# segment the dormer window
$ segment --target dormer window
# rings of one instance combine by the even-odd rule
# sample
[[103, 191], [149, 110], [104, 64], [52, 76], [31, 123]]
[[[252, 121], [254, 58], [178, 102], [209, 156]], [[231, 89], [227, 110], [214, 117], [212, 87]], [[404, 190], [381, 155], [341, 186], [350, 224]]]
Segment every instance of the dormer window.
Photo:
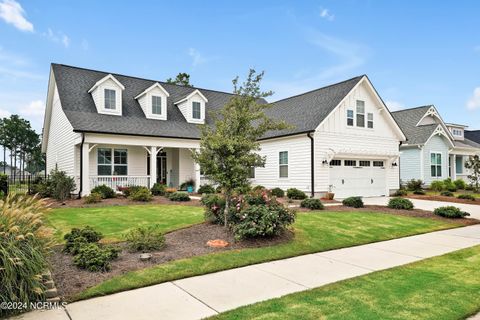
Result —
[[107, 89], [105, 89], [104, 92], [105, 109], [115, 110], [116, 108], [116, 94], [115, 90]]
[[152, 96], [152, 114], [159, 115], [163, 114], [162, 113], [162, 100], [161, 96]]
[[463, 135], [463, 134], [462, 130], [458, 129], [453, 129], [452, 131], [453, 135], [460, 137], [464, 136]]
[[195, 119], [201, 119], [201, 103], [199, 102], [194, 101], [193, 103], [192, 101], [192, 118]]

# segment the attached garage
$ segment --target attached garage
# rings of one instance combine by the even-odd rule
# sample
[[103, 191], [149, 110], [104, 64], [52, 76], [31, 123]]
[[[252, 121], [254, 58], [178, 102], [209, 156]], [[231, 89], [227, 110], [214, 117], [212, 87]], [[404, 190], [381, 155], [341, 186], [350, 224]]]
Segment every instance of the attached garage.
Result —
[[365, 197], [380, 196], [384, 196], [388, 193], [386, 184], [387, 180], [385, 165], [386, 161], [382, 160], [360, 159], [334, 159], [330, 161], [330, 184], [332, 187], [332, 192], [335, 193], [335, 198], [343, 198], [351, 196], [361, 196]]

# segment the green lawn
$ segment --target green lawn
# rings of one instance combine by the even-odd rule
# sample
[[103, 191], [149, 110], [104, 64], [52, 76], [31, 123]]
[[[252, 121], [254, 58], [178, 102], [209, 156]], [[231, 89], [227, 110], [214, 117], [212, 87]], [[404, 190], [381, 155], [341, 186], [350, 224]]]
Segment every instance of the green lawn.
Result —
[[447, 222], [424, 218], [419, 218], [369, 212], [324, 212], [299, 213], [295, 225], [295, 238], [291, 242], [270, 247], [227, 251], [223, 252], [174, 261], [153, 267], [128, 273], [110, 279], [79, 294], [75, 299], [83, 299], [146, 286], [177, 279], [273, 260], [316, 252], [368, 243], [459, 226], [456, 222]]
[[345, 319], [463, 319], [480, 311], [480, 245], [472, 248], [466, 249], [408, 265], [378, 272], [314, 289], [236, 309], [211, 318], [217, 320], [226, 319]]
[[106, 241], [115, 241], [122, 240], [122, 235], [130, 228], [142, 225], [158, 224], [163, 231], [166, 232], [174, 230], [198, 223], [203, 222], [203, 208], [191, 206], [169, 205], [133, 205], [131, 206], [117, 206], [101, 207], [79, 208], [69, 208], [53, 209], [46, 217], [47, 224], [55, 229], [55, 236], [60, 242], [63, 238], [63, 235], [68, 232], [74, 227], [82, 227], [88, 225], [103, 233]]

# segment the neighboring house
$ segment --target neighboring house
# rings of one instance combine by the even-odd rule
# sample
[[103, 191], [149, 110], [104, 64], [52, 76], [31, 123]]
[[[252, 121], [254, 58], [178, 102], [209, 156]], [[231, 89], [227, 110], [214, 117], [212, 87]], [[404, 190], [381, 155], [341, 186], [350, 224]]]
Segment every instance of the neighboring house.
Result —
[[412, 179], [421, 179], [427, 185], [436, 180], [442, 180], [450, 177], [454, 179], [460, 178], [468, 182], [468, 172], [464, 165], [469, 156], [480, 153], [480, 145], [464, 137], [464, 132], [465, 126], [456, 124], [445, 123], [433, 104], [420, 107], [402, 110], [392, 113], [397, 122], [400, 126], [407, 137], [407, 142], [400, 145], [400, 178], [402, 182], [406, 182]]
[[[78, 190], [82, 195], [87, 195], [94, 186], [106, 184], [114, 188], [126, 185], [140, 185], [151, 186], [158, 181], [174, 187], [189, 179], [195, 180], [197, 188], [201, 181], [200, 167], [191, 158], [191, 150], [199, 148], [200, 133], [198, 124], [212, 124], [210, 113], [220, 110], [231, 98], [232, 94], [192, 87], [187, 87], [150, 80], [56, 64], [52, 64], [47, 99], [42, 147], [46, 154], [47, 172], [56, 167], [76, 178]], [[333, 85], [275, 102], [267, 114], [276, 119], [282, 119], [292, 125], [293, 129], [267, 133], [261, 140], [261, 154], [267, 157], [263, 168], [252, 168], [252, 183], [285, 189], [295, 187], [314, 195], [320, 195], [332, 190], [338, 198], [354, 195], [367, 196], [388, 195], [399, 188], [398, 147], [406, 138], [367, 77], [360, 76]]]
[[30, 173], [26, 171], [22, 171], [18, 168], [14, 168], [8, 164], [4, 166], [2, 165], [0, 165], [0, 173], [5, 174], [9, 176], [15, 176], [19, 177], [21, 175], [27, 176], [31, 174]]
[[465, 130], [464, 135], [465, 133], [465, 138], [466, 138], [479, 144], [480, 144], [480, 130]]

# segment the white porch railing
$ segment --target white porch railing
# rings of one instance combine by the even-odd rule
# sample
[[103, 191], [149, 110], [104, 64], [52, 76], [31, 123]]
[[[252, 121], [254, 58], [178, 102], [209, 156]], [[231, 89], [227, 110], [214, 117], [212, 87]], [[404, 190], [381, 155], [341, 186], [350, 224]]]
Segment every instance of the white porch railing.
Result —
[[142, 186], [149, 187], [150, 176], [90, 176], [90, 188], [92, 189], [97, 186], [102, 185], [106, 185], [114, 190], [118, 190], [118, 187], [138, 186]]

